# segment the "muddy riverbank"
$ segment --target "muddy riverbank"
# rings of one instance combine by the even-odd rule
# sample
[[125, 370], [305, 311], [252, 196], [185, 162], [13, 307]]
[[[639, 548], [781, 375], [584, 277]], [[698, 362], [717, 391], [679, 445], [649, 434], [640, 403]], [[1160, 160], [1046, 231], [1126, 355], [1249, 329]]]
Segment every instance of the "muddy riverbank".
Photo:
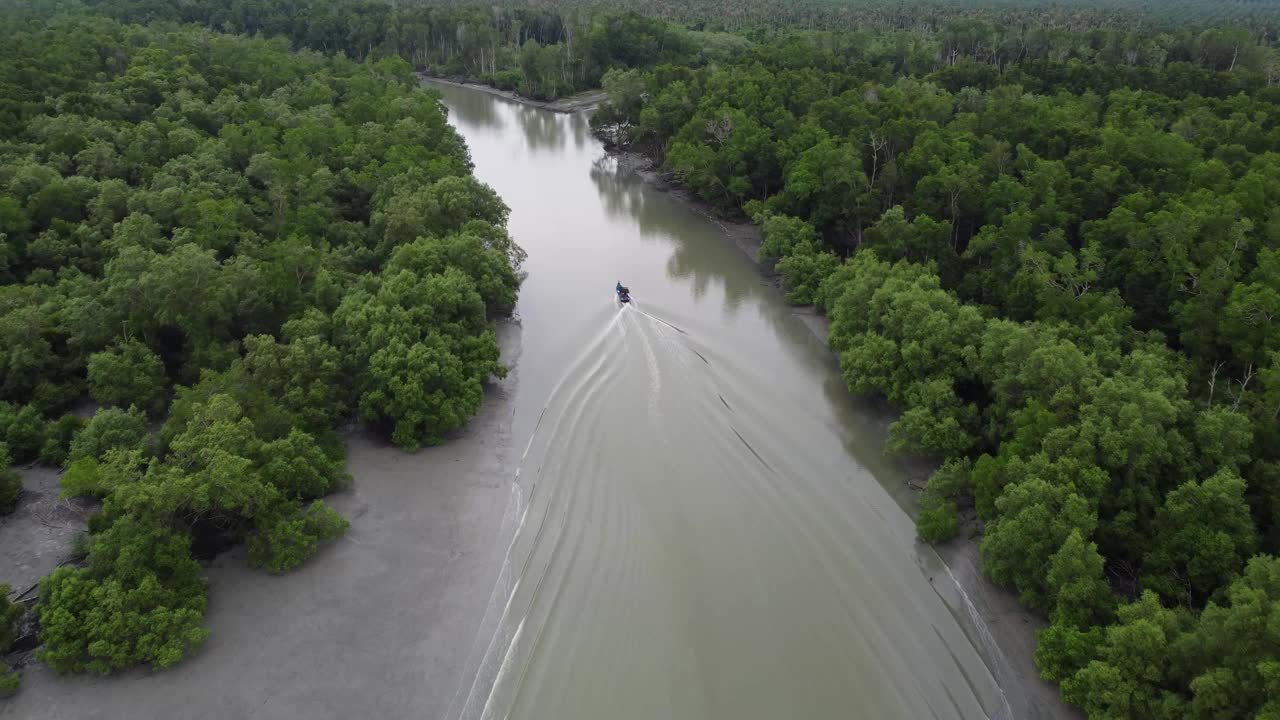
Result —
[[[99, 507], [96, 502], [84, 499], [66, 500], [59, 498], [61, 470], [32, 464], [19, 470], [23, 481], [23, 493], [14, 512], [0, 518], [0, 582], [10, 584], [9, 599], [32, 607], [37, 596], [38, 581], [62, 564], [75, 561], [78, 542], [84, 535], [88, 517]], [[33, 612], [18, 621], [18, 630], [13, 649], [0, 660], [20, 670], [32, 663], [37, 642]], [[7, 701], [0, 698], [0, 715]]]
[[504, 90], [484, 84], [455, 79], [447, 79], [433, 76], [426, 73], [419, 73], [419, 77], [430, 82], [477, 91], [499, 97], [528, 106], [560, 113], [574, 113], [597, 108], [607, 97], [605, 90], [589, 90], [571, 96], [550, 101], [544, 101], [527, 98], [513, 91]]
[[[25, 668], [22, 688], [12, 700], [0, 702], [0, 717], [27, 720], [105, 720], [127, 717], [143, 720], [251, 718], [316, 719], [359, 717], [400, 718], [442, 718], [456, 692], [473, 671], [466, 662], [497, 574], [504, 515], [512, 486], [511, 399], [518, 381], [518, 370], [489, 387], [480, 413], [449, 443], [408, 454], [365, 432], [348, 436], [348, 468], [355, 478], [351, 488], [326, 500], [352, 523], [349, 531], [295, 571], [276, 578], [248, 567], [242, 547], [216, 558], [207, 571], [210, 601], [206, 621], [210, 639], [193, 657], [166, 671], [133, 670], [114, 677], [60, 676], [36, 662]], [[520, 345], [519, 326], [509, 322], [499, 328], [504, 361], [515, 367]]]
[[[1073, 720], [1085, 717], [1080, 710], [1062, 702], [1058, 687], [1041, 679], [1033, 659], [1037, 632], [1047, 626], [1045, 619], [1021, 606], [1015, 593], [990, 581], [983, 572], [979, 548], [981, 534], [975, 518], [970, 518], [957, 538], [932, 548], [940, 562], [937, 568], [930, 568], [929, 581], [984, 653], [986, 661], [1005, 692], [1014, 718], [1033, 720]], [[644, 155], [630, 151], [610, 149], [620, 166], [636, 174], [655, 188], [672, 196], [712, 221], [754, 263], [763, 239], [759, 227], [745, 217], [728, 217], [679, 184], [677, 180]], [[907, 492], [894, 494], [905, 511], [914, 517], [919, 510], [915, 499], [938, 464], [936, 460], [920, 456], [894, 456], [907, 481]], [[799, 306], [791, 310], [825, 347], [831, 321], [811, 306]], [[881, 441], [887, 441], [887, 427], [900, 413], [882, 401], [871, 401], [886, 430]], [[779, 292], [783, 292], [777, 278], [767, 275], [762, 265], [761, 272]]]
[[0, 582], [9, 583], [15, 599], [24, 600], [33, 596], [35, 584], [59, 565], [72, 559], [76, 539], [84, 532], [88, 517], [96, 508], [96, 503], [80, 499], [64, 500], [59, 497], [61, 470], [33, 464], [20, 470], [25, 490], [14, 513], [0, 518]]

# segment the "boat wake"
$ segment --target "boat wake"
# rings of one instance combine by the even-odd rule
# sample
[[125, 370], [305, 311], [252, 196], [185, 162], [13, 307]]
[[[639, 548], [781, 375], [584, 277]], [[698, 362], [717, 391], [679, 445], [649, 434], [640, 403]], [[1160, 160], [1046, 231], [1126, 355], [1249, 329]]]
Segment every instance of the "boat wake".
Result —
[[[696, 334], [633, 303], [618, 309], [573, 363], [549, 398], [522, 458], [503, 527], [510, 542], [472, 654], [477, 673], [455, 696], [450, 719], [575, 718], [846, 718], [854, 707], [874, 717], [993, 717], [1004, 701], [978, 655], [959, 630], [944, 631], [926, 620], [947, 612], [913, 563], [898, 554], [913, 552], [885, 522], [884, 490], [825, 445], [839, 439], [743, 364], [699, 343]], [[775, 417], [788, 417], [787, 428], [775, 428]]]

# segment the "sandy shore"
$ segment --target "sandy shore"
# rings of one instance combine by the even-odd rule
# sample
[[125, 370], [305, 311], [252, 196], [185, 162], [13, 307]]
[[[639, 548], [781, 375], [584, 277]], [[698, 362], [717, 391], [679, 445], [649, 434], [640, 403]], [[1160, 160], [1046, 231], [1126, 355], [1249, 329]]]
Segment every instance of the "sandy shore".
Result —
[[[959, 538], [932, 548], [938, 567], [925, 566], [931, 583], [981, 652], [1008, 701], [1011, 718], [1019, 720], [1074, 720], [1085, 717], [1082, 711], [1062, 702], [1058, 687], [1041, 679], [1033, 659], [1037, 632], [1048, 624], [1044, 619], [1020, 606], [1016, 594], [991, 582], [982, 572], [979, 546], [980, 534], [967, 525]], [[629, 168], [657, 188], [677, 198], [716, 224], [724, 234], [754, 261], [762, 242], [761, 230], [746, 218], [727, 218], [658, 169], [645, 156], [631, 152], [613, 152], [620, 164]], [[914, 499], [938, 464], [934, 459], [918, 456], [897, 456], [896, 461], [901, 465], [913, 493], [894, 493], [895, 498], [909, 500], [902, 507], [913, 517], [917, 511]], [[793, 312], [822, 343], [826, 344], [830, 321], [811, 307], [794, 307]], [[882, 402], [876, 404], [886, 428], [900, 413]], [[922, 544], [922, 552], [929, 555], [929, 546]]]
[[561, 113], [572, 113], [592, 109], [600, 105], [607, 97], [605, 90], [589, 90], [572, 96], [551, 101], [541, 101], [524, 97], [513, 91], [503, 90], [485, 84], [453, 80], [437, 77], [424, 73], [419, 73], [419, 77], [429, 82], [460, 87], [497, 96], [526, 105]]
[[[0, 718], [115, 719], [335, 718], [440, 718], [472, 671], [465, 666], [501, 563], [503, 515], [509, 499], [514, 460], [510, 439], [511, 402], [518, 373], [490, 387], [481, 411], [460, 435], [445, 445], [407, 454], [365, 434], [348, 438], [348, 468], [356, 477], [351, 489], [328, 499], [351, 523], [350, 531], [294, 572], [275, 578], [247, 567], [242, 548], [218, 557], [208, 570], [210, 603], [205, 621], [211, 637], [195, 656], [164, 672], [135, 670], [110, 678], [59, 676], [36, 662], [25, 669], [22, 688], [12, 700], [0, 703]], [[514, 367], [519, 344], [519, 327], [508, 323], [499, 329], [504, 360]]]

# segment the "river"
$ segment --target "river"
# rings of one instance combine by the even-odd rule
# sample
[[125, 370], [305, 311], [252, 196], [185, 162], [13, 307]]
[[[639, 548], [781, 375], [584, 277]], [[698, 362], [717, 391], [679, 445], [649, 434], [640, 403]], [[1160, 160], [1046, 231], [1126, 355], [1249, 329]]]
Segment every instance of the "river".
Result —
[[[523, 333], [512, 435], [518, 447], [528, 438], [513, 497], [510, 548], [475, 651], [481, 672], [452, 702], [452, 717], [585, 719], [982, 718], [1007, 716], [1009, 706], [970, 635], [931, 585], [938, 557], [918, 542], [900, 496], [906, 481], [900, 466], [883, 455], [883, 419], [847, 394], [832, 355], [713, 221], [619, 166], [590, 134], [587, 114], [557, 114], [460, 87], [437, 85], [472, 155], [477, 177], [494, 187], [511, 208], [510, 232], [529, 254], [517, 312]], [[624, 307], [613, 299], [616, 280], [630, 286], [635, 302]]]

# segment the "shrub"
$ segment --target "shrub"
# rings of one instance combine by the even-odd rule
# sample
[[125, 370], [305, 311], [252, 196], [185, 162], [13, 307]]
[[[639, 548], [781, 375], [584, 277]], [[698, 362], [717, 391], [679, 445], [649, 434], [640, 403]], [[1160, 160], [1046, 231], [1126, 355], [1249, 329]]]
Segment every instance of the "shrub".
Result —
[[321, 541], [334, 539], [345, 533], [350, 523], [321, 501], [315, 501], [306, 511], [280, 520], [250, 537], [248, 547], [250, 562], [272, 574], [281, 574], [298, 566], [316, 553]]
[[0, 669], [0, 699], [9, 698], [17, 692], [20, 682], [20, 676], [17, 672], [7, 668]]
[[60, 466], [65, 463], [70, 449], [71, 444], [75, 437], [86, 425], [86, 421], [78, 416], [71, 414], [66, 414], [57, 420], [49, 422], [46, 427], [44, 444], [40, 451], [39, 457], [42, 463], [54, 466]]
[[36, 459], [44, 442], [45, 421], [38, 410], [33, 405], [17, 406], [7, 403], [0, 402], [0, 441], [8, 445], [12, 462], [25, 463]]
[[22, 605], [8, 600], [12, 588], [6, 583], [0, 583], [0, 653], [7, 652], [17, 639], [15, 626], [25, 611]]
[[[0, 583], [0, 653], [7, 651], [17, 639], [15, 627], [25, 610], [21, 604], [9, 601], [10, 588], [8, 584]], [[20, 675], [0, 662], [0, 699], [10, 697], [17, 691], [20, 681]]]
[[207, 601], [199, 564], [191, 557], [189, 536], [172, 532], [146, 520], [123, 518], [91, 539], [88, 561], [84, 568], [63, 566], [41, 581], [37, 611], [41, 626], [39, 659], [60, 672], [88, 671], [105, 674], [144, 662], [160, 669], [175, 664], [198, 647], [208, 635], [201, 625]]
[[135, 340], [123, 342], [112, 348], [92, 355], [88, 362], [88, 380], [90, 396], [104, 405], [126, 407], [134, 404], [149, 413], [158, 412], [162, 407], [166, 381], [163, 364], [160, 358], [145, 345]]
[[942, 542], [951, 539], [958, 534], [960, 525], [957, 505], [954, 501], [946, 500], [938, 500], [929, 507], [922, 509], [916, 520], [917, 530], [921, 538], [930, 543]]
[[0, 443], [0, 515], [9, 514], [15, 510], [22, 491], [22, 481], [20, 475], [10, 467], [11, 461], [7, 447], [4, 443]]
[[75, 437], [71, 444], [66, 460], [71, 463], [84, 458], [99, 459], [109, 449], [120, 449], [124, 450], [145, 449], [148, 437], [146, 420], [142, 413], [135, 408], [124, 410], [117, 408], [106, 408], [98, 411]]

